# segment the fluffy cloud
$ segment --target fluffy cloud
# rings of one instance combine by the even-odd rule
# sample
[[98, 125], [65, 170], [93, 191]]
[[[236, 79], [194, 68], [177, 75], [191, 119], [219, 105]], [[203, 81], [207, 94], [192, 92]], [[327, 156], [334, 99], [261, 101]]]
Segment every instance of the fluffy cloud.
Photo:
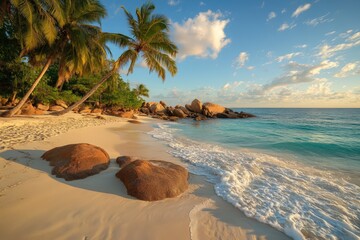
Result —
[[183, 24], [175, 23], [173, 24], [174, 30], [172, 34], [175, 41], [179, 47], [179, 53], [178, 55], [180, 59], [184, 59], [189, 56], [196, 56], [200, 57], [205, 58], [209, 57], [215, 59], [218, 55], [222, 48], [232, 41], [226, 37], [224, 30], [229, 21], [228, 19], [223, 20], [221, 19], [222, 15], [221, 13], [216, 13], [209, 10], [207, 12], [203, 12], [199, 13], [196, 17], [187, 19]]
[[270, 12], [268, 16], [267, 21], [269, 21], [274, 18], [276, 17], [276, 13], [272, 11], [273, 12]]
[[308, 94], [314, 96], [325, 96], [331, 94], [332, 92], [330, 88], [331, 84], [329, 83], [327, 79], [319, 79], [313, 84], [309, 86], [306, 92]]
[[301, 64], [294, 62], [290, 62], [285, 66], [285, 70], [286, 70], [285, 74], [275, 79], [268, 84], [264, 85], [262, 90], [265, 91], [271, 90], [278, 87], [283, 86], [302, 83], [311, 82], [317, 80], [316, 75], [319, 75], [322, 70], [330, 69], [338, 66], [338, 62], [333, 62], [326, 60], [317, 65], [313, 65]]
[[237, 68], [241, 68], [244, 67], [244, 66], [246, 62], [246, 60], [247, 62], [249, 58], [249, 54], [245, 52], [241, 52], [238, 56], [235, 61], [235, 65]]
[[334, 76], [338, 78], [344, 78], [350, 75], [353, 75], [357, 73], [356, 69], [359, 64], [359, 62], [355, 62], [353, 63], [349, 63], [344, 66], [340, 71], [341, 72], [336, 73]]
[[307, 48], [307, 44], [301, 44], [303, 45], [298, 45], [294, 47], [296, 48]]
[[314, 27], [318, 25], [318, 24], [332, 22], [334, 19], [327, 18], [327, 16], [330, 14], [325, 14], [327, 15], [324, 15], [320, 17], [309, 20], [308, 20], [304, 23], [311, 26], [315, 26]]
[[300, 6], [293, 12], [292, 17], [297, 17], [302, 13], [310, 9], [311, 5], [312, 4], [307, 3], [307, 4]]
[[295, 23], [291, 23], [290, 25], [287, 23], [283, 23], [278, 29], [278, 31], [284, 31], [288, 29], [289, 29], [289, 30], [294, 28], [295, 26], [296, 28], [296, 24]]
[[294, 57], [301, 55], [301, 53], [299, 52], [294, 52], [296, 53], [291, 53], [284, 55], [280, 56], [275, 59], [277, 62], [281, 62], [285, 60], [289, 60], [293, 58]]

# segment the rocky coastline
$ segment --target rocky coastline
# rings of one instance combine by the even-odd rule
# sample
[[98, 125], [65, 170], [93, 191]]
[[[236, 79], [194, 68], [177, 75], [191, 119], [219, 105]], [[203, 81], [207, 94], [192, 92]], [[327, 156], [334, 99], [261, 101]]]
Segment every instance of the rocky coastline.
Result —
[[184, 105], [186, 106], [176, 105], [175, 107], [169, 106], [163, 101], [157, 102], [152, 102], [144, 103], [142, 107], [139, 109], [140, 113], [156, 118], [164, 120], [175, 121], [179, 119], [188, 118], [198, 121], [209, 119], [218, 118], [233, 119], [246, 118], [257, 117], [254, 115], [249, 113], [243, 112], [237, 112], [230, 109], [214, 103], [208, 102], [202, 103], [199, 99], [195, 99], [189, 104]]

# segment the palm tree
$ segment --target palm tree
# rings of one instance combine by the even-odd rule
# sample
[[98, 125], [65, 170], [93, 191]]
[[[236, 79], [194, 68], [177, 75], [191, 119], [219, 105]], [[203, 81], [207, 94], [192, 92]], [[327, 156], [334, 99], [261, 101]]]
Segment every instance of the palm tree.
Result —
[[[36, 80], [20, 102], [12, 109], [1, 116], [10, 117], [19, 111], [34, 90], [49, 67], [56, 59], [59, 59], [60, 65], [59, 78], [66, 79], [66, 77], [62, 78], [62, 76], [69, 76], [76, 72], [81, 74], [84, 71], [92, 71], [99, 68], [100, 64], [105, 62], [106, 54], [105, 38], [108, 37], [108, 34], [101, 34], [101, 28], [90, 24], [98, 21], [106, 15], [105, 7], [100, 4], [98, 0], [84, 0], [80, 1], [74, 0], [69, 0], [59, 1], [53, 0], [56, 2], [61, 2], [62, 15], [63, 19], [58, 21], [54, 16], [56, 27], [58, 28], [56, 40], [52, 45], [46, 45], [36, 50], [34, 55], [37, 56], [45, 53], [47, 57], [45, 64]], [[50, 8], [46, 10], [52, 10]]]
[[21, 57], [40, 46], [46, 44], [50, 45], [54, 43], [58, 34], [58, 25], [61, 27], [64, 23], [64, 18], [62, 11], [61, 1], [51, 0], [2, 0], [0, 8], [0, 26], [4, 23], [5, 19], [9, 20], [16, 30], [15, 36], [19, 41], [22, 48]]
[[140, 96], [149, 97], [149, 88], [148, 90], [144, 84], [139, 84], [134, 90], [137, 96]]
[[145, 3], [140, 9], [136, 8], [136, 19], [123, 7], [122, 7], [127, 17], [127, 20], [130, 27], [132, 37], [127, 37], [121, 34], [117, 34], [118, 38], [113, 38], [110, 40], [122, 47], [126, 46], [127, 48], [114, 63], [112, 69], [79, 101], [63, 111], [52, 113], [55, 115], [61, 115], [71, 111], [87, 100], [97, 89], [122, 67], [129, 62], [128, 74], [132, 73], [136, 62], [138, 60], [140, 53], [146, 64], [150, 72], [156, 71], [159, 77], [164, 81], [166, 77], [165, 70], [166, 68], [173, 77], [177, 72], [176, 61], [173, 59], [177, 53], [177, 47], [171, 41], [168, 34], [169, 30], [169, 20], [163, 15], [152, 14], [155, 8], [155, 6], [151, 3]]

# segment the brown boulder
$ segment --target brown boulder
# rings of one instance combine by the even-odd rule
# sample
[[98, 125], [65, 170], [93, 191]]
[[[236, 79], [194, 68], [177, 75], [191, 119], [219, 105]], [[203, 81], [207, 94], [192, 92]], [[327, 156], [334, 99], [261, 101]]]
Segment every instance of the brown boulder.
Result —
[[109, 164], [109, 156], [102, 148], [92, 145], [84, 143], [78, 144], [72, 144], [59, 147], [50, 150], [46, 152], [42, 155], [42, 158], [50, 162], [50, 166], [54, 166], [52, 173], [58, 177], [62, 177], [66, 180], [72, 180], [85, 178], [88, 176], [96, 174], [103, 170], [107, 168]]
[[78, 112], [81, 114], [84, 114], [91, 113], [91, 111], [92, 111], [90, 107], [86, 105], [83, 105], [79, 110]]
[[178, 108], [182, 110], [186, 115], [190, 115], [191, 114], [188, 109], [187, 109], [183, 106], [178, 106]]
[[128, 194], [142, 200], [151, 201], [162, 200], [162, 199], [175, 197], [187, 190], [188, 186], [188, 171], [184, 168], [178, 165], [169, 162], [150, 160], [152, 161], [137, 160], [128, 164], [119, 171], [116, 175], [124, 184], [127, 189]]
[[65, 109], [65, 108], [62, 107], [57, 105], [53, 105], [55, 106], [51, 106], [49, 109], [49, 111], [61, 111]]
[[226, 109], [226, 108], [220, 105], [208, 102], [206, 103], [204, 103], [203, 106], [204, 114], [207, 116], [213, 116], [219, 113], [223, 113]]
[[165, 108], [167, 107], [167, 104], [165, 102], [161, 101], [160, 100], [160, 104]]
[[132, 111], [126, 111], [128, 112], [123, 112], [119, 113], [119, 115], [117, 116], [124, 118], [128, 118], [132, 119], [134, 116], [134, 112]]
[[145, 113], [143, 114], [149, 115], [150, 114], [150, 110], [148, 108], [144, 107], [142, 107], [141, 109], [140, 107], [140, 112]]
[[151, 113], [157, 113], [162, 112], [166, 109], [159, 103], [155, 103], [151, 105], [150, 109]]
[[193, 112], [195, 111], [192, 109], [190, 104], [186, 104], [185, 107], [188, 111]]
[[175, 110], [174, 108], [173, 115], [180, 118], [185, 118], [187, 116], [181, 109], [177, 108]]
[[57, 100], [55, 101], [56, 105], [63, 107], [64, 109], [69, 107], [68, 106], [65, 102], [66, 101], [61, 100]]
[[0, 96], [0, 104], [3, 106], [5, 106], [8, 101], [9, 100], [5, 98], [1, 98]]
[[31, 103], [27, 103], [29, 104], [25, 104], [21, 109], [21, 114], [24, 115], [34, 115], [35, 113], [35, 109]]
[[95, 108], [91, 110], [91, 113], [100, 114], [104, 111], [100, 108]]
[[191, 108], [193, 112], [198, 113], [202, 113], [202, 110], [203, 106], [200, 100], [196, 99], [194, 99], [191, 104], [191, 105], [190, 109]]
[[41, 110], [42, 111], [48, 111], [49, 109], [49, 105], [45, 105], [40, 103], [37, 104], [37, 109]]
[[38, 115], [43, 115], [44, 113], [44, 111], [37, 109], [35, 109], [35, 113], [33, 114]]

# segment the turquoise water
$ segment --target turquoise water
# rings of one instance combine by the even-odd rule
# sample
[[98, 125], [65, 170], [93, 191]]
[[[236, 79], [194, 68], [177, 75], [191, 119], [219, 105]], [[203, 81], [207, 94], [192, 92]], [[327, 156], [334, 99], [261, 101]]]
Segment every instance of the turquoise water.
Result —
[[191, 120], [174, 124], [170, 123], [159, 124], [151, 134], [169, 145], [174, 156], [182, 158], [186, 162], [193, 173], [204, 175], [213, 183], [217, 194], [244, 212], [247, 216], [255, 218], [284, 232], [295, 239], [360, 239], [360, 109], [234, 109], [256, 114], [257, 118], [243, 119], [220, 119], [197, 122]]

